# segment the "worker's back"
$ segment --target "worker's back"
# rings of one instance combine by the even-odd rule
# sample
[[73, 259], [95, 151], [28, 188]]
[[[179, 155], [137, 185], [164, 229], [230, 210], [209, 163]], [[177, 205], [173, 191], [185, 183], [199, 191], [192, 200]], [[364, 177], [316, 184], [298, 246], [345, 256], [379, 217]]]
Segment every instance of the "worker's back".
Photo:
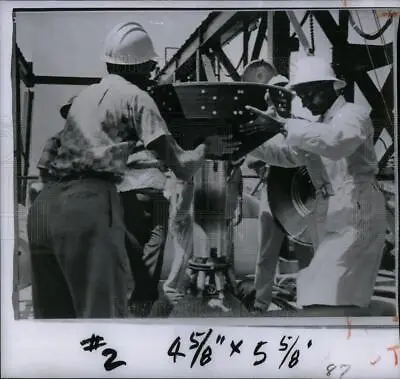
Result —
[[71, 173], [91, 171], [111, 174], [121, 178], [125, 171], [129, 154], [131, 154], [131, 167], [158, 167], [162, 165], [153, 153], [145, 149], [144, 145], [149, 141], [154, 140], [155, 134], [160, 134], [160, 128], [168, 133], [164, 122], [160, 115], [157, 107], [149, 95], [138, 87], [130, 83], [118, 75], [107, 75], [98, 83], [90, 86], [83, 90], [75, 99], [69, 113], [64, 130], [60, 137], [60, 147], [58, 155], [52, 163], [52, 170], [62, 177]]

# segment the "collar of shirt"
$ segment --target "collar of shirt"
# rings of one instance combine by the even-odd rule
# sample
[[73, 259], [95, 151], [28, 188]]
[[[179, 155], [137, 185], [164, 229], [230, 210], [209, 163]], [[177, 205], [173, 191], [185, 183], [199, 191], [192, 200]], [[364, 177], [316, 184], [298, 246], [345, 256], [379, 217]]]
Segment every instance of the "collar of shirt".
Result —
[[106, 80], [119, 81], [117, 80], [124, 82], [129, 82], [126, 79], [119, 75], [115, 74], [114, 74], [107, 73], [103, 75], [102, 80]]
[[342, 95], [340, 95], [334, 102], [330, 108], [324, 113], [326, 114], [321, 115], [319, 122], [324, 122], [328, 121], [333, 118], [339, 109], [343, 107], [346, 103], [346, 101]]

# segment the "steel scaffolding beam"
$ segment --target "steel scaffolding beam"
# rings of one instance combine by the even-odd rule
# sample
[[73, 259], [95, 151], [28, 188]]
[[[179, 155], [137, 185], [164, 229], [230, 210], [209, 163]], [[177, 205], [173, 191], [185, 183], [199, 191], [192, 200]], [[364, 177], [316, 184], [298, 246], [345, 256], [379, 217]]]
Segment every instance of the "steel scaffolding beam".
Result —
[[[338, 75], [342, 77], [348, 84], [344, 92], [347, 101], [353, 101], [356, 83], [373, 110], [371, 114], [374, 123], [376, 139], [385, 127], [393, 137], [393, 87], [391, 83], [393, 72], [393, 67], [388, 78], [382, 88], [378, 88], [371, 79], [368, 72], [384, 66], [393, 65], [393, 43], [387, 43], [382, 46], [370, 44], [352, 44], [348, 43], [349, 12], [345, 10], [339, 11], [339, 23], [335, 21], [331, 12], [327, 10], [315, 11], [307, 11], [299, 23], [293, 12], [277, 11], [270, 10], [262, 12], [212, 12], [194, 32], [160, 72], [156, 79], [161, 83], [174, 81], [172, 79], [185, 80], [188, 75], [190, 80], [196, 80], [188, 72], [197, 71], [202, 81], [214, 76], [204, 74], [203, 60], [198, 58], [205, 54], [210, 58], [217, 58], [217, 73], [221, 65], [225, 68], [232, 80], [240, 80], [237, 69], [224, 52], [222, 47], [238, 34], [243, 33], [243, 47], [241, 63], [247, 63], [249, 48], [249, 24], [258, 23], [258, 30], [251, 57], [251, 61], [258, 58], [268, 30], [268, 50], [276, 67], [281, 74], [289, 75], [289, 64], [291, 52], [298, 50], [300, 37], [303, 48], [309, 47], [311, 53], [311, 47], [301, 29], [310, 15], [314, 17], [332, 45], [332, 63]], [[291, 36], [290, 29], [292, 25], [295, 31]], [[380, 167], [385, 166], [385, 162], [380, 162]], [[386, 162], [387, 155], [383, 157]]]
[[243, 22], [244, 16], [249, 24], [256, 22], [263, 12], [238, 12], [224, 11], [222, 12], [212, 12], [192, 34], [182, 46], [159, 72], [156, 79], [161, 83], [170, 81], [173, 76], [179, 73], [180, 69], [186, 65], [196, 56], [196, 52], [200, 49], [201, 53], [206, 52], [211, 46], [223, 46], [231, 40], [241, 32], [243, 32], [244, 24]]
[[17, 44], [15, 47], [15, 51], [17, 63], [17, 67], [19, 72], [20, 79], [24, 82], [25, 86], [29, 88], [34, 86], [34, 75], [32, 69], [33, 65], [32, 62], [28, 62], [25, 58]]
[[264, 42], [267, 30], [268, 24], [268, 18], [267, 14], [266, 14], [261, 17], [261, 20], [259, 25], [255, 42], [253, 48], [251, 59], [252, 61], [258, 59], [259, 56], [261, 51], [262, 46]]
[[81, 85], [79, 86], [90, 85], [98, 82], [102, 79], [99, 77], [76, 77], [56, 76], [34, 76], [34, 83], [40, 85]]

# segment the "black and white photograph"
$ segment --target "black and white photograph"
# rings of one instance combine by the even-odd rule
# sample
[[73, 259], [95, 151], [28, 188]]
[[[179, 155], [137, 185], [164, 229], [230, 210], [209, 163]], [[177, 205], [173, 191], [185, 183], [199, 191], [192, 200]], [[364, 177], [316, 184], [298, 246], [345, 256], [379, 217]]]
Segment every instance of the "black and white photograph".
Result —
[[381, 8], [300, 9], [165, 9], [159, 8], [72, 9], [14, 9], [11, 65], [14, 139], [15, 247], [13, 254], [12, 302], [15, 320], [97, 319], [269, 318], [294, 317], [395, 317], [398, 313], [398, 98], [397, 65], [398, 12]]

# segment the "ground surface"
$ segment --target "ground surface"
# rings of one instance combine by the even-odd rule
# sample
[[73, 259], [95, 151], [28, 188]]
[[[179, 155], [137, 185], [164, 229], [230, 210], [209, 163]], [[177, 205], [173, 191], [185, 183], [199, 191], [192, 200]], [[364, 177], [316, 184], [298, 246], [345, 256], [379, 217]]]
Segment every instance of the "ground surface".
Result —
[[[282, 316], [286, 317], [295, 316], [301, 316], [301, 313], [283, 311], [273, 304], [267, 313], [256, 315], [249, 313], [242, 303], [232, 295], [227, 294], [225, 298], [222, 302], [215, 301], [210, 304], [207, 301], [188, 295], [176, 306], [172, 309], [166, 301], [162, 293], [160, 293], [160, 299], [153, 308], [150, 317], [160, 318], [171, 317], [169, 318], [182, 317], [252, 317], [256, 316], [267, 317], [275, 317]], [[396, 282], [393, 273], [381, 270], [377, 279], [374, 295], [370, 309], [360, 316], [395, 316], [397, 304], [396, 299]], [[31, 287], [27, 287], [19, 292], [19, 311], [20, 319], [33, 319], [32, 298]], [[290, 302], [291, 306], [295, 306], [294, 302]], [[318, 316], [317, 313], [312, 316]]]

